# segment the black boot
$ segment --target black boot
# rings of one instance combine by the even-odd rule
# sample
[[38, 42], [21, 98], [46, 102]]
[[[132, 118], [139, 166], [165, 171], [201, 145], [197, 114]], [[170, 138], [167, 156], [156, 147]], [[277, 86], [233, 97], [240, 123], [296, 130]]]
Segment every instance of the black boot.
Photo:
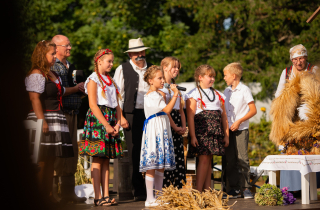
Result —
[[61, 176], [60, 179], [61, 186], [60, 184], [61, 194], [61, 199], [60, 203], [70, 203], [68, 202], [77, 203], [82, 203], [86, 201], [86, 198], [82, 198], [78, 197], [75, 193], [75, 179], [74, 175], [70, 175], [72, 176]]

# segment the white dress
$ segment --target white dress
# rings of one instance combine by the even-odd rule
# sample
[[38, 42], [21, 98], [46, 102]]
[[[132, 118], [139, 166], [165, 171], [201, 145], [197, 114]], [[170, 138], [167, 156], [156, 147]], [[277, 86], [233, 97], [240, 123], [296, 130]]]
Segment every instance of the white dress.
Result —
[[[140, 157], [140, 161], [139, 172], [145, 172], [152, 169], [158, 169], [173, 170], [176, 168], [175, 161], [174, 147], [173, 144], [170, 124], [169, 119], [167, 115], [160, 115], [148, 120], [147, 124], [145, 124], [146, 128], [143, 132]], [[163, 111], [161, 110], [166, 107], [165, 101], [161, 94], [155, 91], [154, 91], [144, 96], [144, 110], [146, 118], [147, 119], [152, 115]]]

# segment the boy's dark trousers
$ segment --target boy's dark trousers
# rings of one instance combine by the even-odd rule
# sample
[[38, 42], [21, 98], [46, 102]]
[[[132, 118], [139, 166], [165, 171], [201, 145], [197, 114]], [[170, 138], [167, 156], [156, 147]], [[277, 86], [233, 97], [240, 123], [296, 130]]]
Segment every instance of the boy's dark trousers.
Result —
[[227, 164], [226, 169], [226, 173], [227, 179], [229, 183], [230, 189], [240, 190], [244, 190], [244, 188], [248, 188], [252, 187], [246, 182], [250, 180], [250, 168], [248, 155], [248, 151], [249, 129], [241, 130], [233, 131], [229, 130], [229, 145], [226, 149], [225, 154]]

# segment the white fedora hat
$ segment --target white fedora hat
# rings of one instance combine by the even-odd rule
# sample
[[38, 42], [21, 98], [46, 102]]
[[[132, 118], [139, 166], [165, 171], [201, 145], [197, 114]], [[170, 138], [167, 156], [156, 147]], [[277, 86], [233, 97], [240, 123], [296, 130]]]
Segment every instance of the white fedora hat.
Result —
[[129, 42], [129, 49], [123, 53], [132, 52], [140, 52], [144, 50], [151, 48], [149, 47], [145, 47], [141, 39], [142, 38], [137, 38], [139, 39], [130, 39]]

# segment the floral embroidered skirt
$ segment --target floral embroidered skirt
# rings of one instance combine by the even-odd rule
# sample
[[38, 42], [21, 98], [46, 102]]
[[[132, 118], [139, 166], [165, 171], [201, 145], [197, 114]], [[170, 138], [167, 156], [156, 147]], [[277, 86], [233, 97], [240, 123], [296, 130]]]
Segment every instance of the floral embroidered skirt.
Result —
[[[108, 134], [105, 128], [101, 123], [94, 115], [91, 109], [89, 107], [86, 117], [84, 125], [84, 129], [80, 146], [79, 151], [80, 155], [89, 155], [94, 157], [98, 157], [107, 158], [111, 159], [123, 156], [121, 141], [120, 137], [118, 136], [115, 137]], [[105, 118], [112, 127], [116, 125], [116, 108], [110, 108], [106, 106], [98, 106]]]
[[[44, 116], [49, 128], [49, 133], [42, 135], [40, 146], [39, 155], [39, 161], [42, 161], [44, 157], [54, 157], [52, 156], [64, 158], [74, 157], [73, 146], [70, 135], [69, 130], [65, 116], [61, 110], [57, 111], [45, 111]], [[35, 112], [30, 112], [27, 117], [27, 120], [32, 120], [36, 121], [37, 119]]]
[[[183, 137], [174, 131], [171, 126], [172, 137], [173, 139], [175, 157], [176, 169], [171, 171], [164, 171], [164, 174], [163, 187], [168, 187], [172, 184], [173, 185], [179, 189], [182, 188], [183, 184], [182, 183], [182, 179], [186, 184], [186, 174], [184, 158], [184, 156]], [[178, 127], [182, 127], [181, 116], [179, 110], [174, 110], [174, 108], [170, 114], [172, 119]]]
[[199, 146], [194, 147], [190, 144], [189, 150], [188, 152], [188, 156], [191, 157], [202, 155], [216, 155], [220, 156], [225, 154], [224, 141], [223, 143], [224, 133], [222, 127], [221, 112], [217, 110], [205, 110], [195, 115], [194, 120], [195, 128], [195, 132], [196, 136]]
[[146, 131], [143, 132], [142, 142], [141, 145], [140, 159], [139, 172], [146, 172], [147, 170], [158, 169], [164, 169], [169, 171], [176, 169], [174, 147], [172, 137], [170, 124], [169, 119], [167, 115], [158, 116], [153, 118], [149, 120], [146, 126]]

